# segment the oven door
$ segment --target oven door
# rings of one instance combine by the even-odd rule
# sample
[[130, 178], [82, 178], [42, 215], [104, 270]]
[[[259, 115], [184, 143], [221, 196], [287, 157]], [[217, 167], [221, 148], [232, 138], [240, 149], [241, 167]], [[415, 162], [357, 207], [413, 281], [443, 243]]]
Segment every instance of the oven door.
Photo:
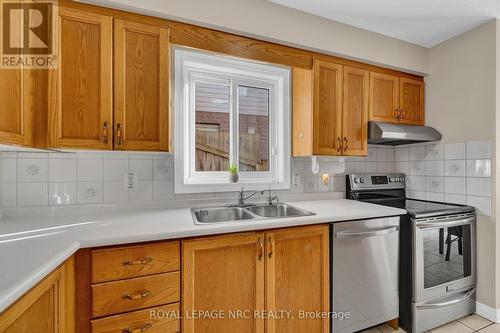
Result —
[[464, 288], [475, 285], [476, 281], [476, 215], [468, 215], [412, 220], [413, 234], [413, 302], [419, 302], [444, 296]]

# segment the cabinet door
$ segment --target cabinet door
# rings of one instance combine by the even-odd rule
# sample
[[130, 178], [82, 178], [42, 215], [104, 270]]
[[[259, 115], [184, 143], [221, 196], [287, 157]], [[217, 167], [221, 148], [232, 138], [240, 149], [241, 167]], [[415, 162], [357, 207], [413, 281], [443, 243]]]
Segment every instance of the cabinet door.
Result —
[[0, 143], [9, 144], [13, 144], [29, 146], [33, 146], [33, 117], [36, 112], [36, 105], [37, 93], [33, 90], [32, 84], [36, 78], [36, 70], [10, 69], [0, 69], [0, 76]]
[[399, 122], [398, 107], [399, 109], [399, 78], [396, 76], [386, 74], [371, 72], [370, 75], [370, 120], [397, 123]]
[[341, 155], [341, 140], [342, 94], [342, 66], [334, 63], [320, 60], [315, 60], [314, 65], [314, 96], [313, 119], [313, 130], [314, 134], [313, 145], [313, 153], [319, 155]]
[[58, 268], [27, 293], [13, 305], [0, 315], [0, 333], [7, 333], [32, 332], [43, 333], [69, 333], [74, 332], [73, 323], [74, 325], [73, 317], [74, 285], [72, 284], [74, 271], [73, 260], [71, 257], [65, 264]]
[[110, 17], [63, 7], [59, 7], [59, 68], [50, 72], [49, 115], [49, 146], [59, 148], [104, 149], [112, 149], [112, 18]]
[[169, 54], [168, 29], [144, 24], [116, 19], [114, 29], [114, 39], [115, 111], [115, 149], [138, 150], [168, 150], [168, 94], [169, 90], [168, 77]]
[[[264, 319], [254, 317], [254, 311], [264, 309], [264, 252], [263, 245], [264, 239], [262, 233], [248, 233], [235, 235], [200, 238], [183, 241], [182, 250], [183, 265], [182, 270], [182, 313], [184, 317], [182, 321], [182, 333], [237, 333], [264, 332]], [[212, 311], [210, 318], [193, 318], [196, 312]], [[219, 310], [223, 311], [224, 319], [216, 319]], [[241, 319], [235, 311], [240, 311]]]
[[344, 89], [342, 119], [343, 149], [343, 155], [354, 156], [362, 156], [367, 155], [367, 130], [369, 98], [369, 72], [366, 70], [344, 66], [343, 71], [343, 85]]
[[291, 311], [292, 318], [268, 319], [266, 323], [268, 333], [283, 332], [298, 332], [325, 333], [329, 332], [330, 319], [317, 318], [307, 319], [301, 318], [301, 311], [310, 312], [329, 312], [329, 252], [328, 229], [327, 225], [278, 230], [265, 233], [266, 243], [266, 311], [277, 311], [282, 310]]
[[420, 80], [416, 80], [405, 78], [400, 78], [400, 103], [401, 123], [419, 125], [424, 125], [424, 82]]

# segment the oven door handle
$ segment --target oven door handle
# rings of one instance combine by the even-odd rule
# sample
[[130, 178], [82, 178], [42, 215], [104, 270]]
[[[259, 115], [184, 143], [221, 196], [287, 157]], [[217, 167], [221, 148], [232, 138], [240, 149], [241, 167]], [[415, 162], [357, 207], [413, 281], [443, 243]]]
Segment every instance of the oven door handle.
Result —
[[469, 217], [469, 218], [457, 220], [453, 220], [444, 222], [418, 222], [417, 221], [416, 226], [421, 229], [436, 228], [440, 228], [457, 226], [469, 224], [475, 221], [475, 217]]
[[382, 229], [367, 231], [358, 232], [346, 231], [342, 231], [335, 233], [335, 237], [338, 238], [363, 238], [377, 236], [385, 235], [393, 233], [399, 231], [399, 227], [395, 226], [391, 227]]
[[453, 305], [461, 302], [469, 298], [475, 293], [477, 287], [473, 287], [463, 295], [463, 296], [453, 300], [445, 302], [439, 303], [431, 303], [419, 305], [417, 305], [417, 308], [422, 309], [429, 309], [443, 307]]

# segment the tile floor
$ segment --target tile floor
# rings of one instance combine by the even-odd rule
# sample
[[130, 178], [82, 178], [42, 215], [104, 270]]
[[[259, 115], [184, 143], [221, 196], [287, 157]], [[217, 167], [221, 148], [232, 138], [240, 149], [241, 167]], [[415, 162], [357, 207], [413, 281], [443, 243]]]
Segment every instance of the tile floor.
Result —
[[[496, 324], [476, 314], [472, 314], [458, 320], [431, 330], [430, 333], [470, 333], [474, 332], [489, 333], [500, 333], [500, 324]], [[361, 332], [364, 333], [404, 333], [405, 331], [401, 329], [396, 331], [394, 330], [386, 324], [384, 324]]]

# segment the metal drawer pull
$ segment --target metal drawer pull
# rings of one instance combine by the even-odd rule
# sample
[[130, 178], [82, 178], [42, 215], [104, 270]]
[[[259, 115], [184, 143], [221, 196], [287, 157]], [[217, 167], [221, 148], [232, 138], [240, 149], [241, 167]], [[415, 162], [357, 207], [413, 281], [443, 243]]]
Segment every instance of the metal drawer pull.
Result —
[[449, 221], [437, 222], [418, 222], [416, 223], [417, 227], [421, 229], [434, 228], [440, 228], [457, 226], [464, 225], [474, 222], [475, 218], [476, 217], [471, 217], [469, 218]]
[[123, 295], [124, 300], [125, 299], [132, 300], [136, 300], [144, 298], [150, 295], [151, 295], [151, 291], [147, 290], [146, 290], [142, 292], [137, 294], [132, 294], [132, 295], [127, 293]]
[[153, 258], [152, 257], [148, 257], [146, 258], [141, 260], [131, 261], [125, 261], [121, 264], [126, 265], [145, 265], [150, 264], [153, 260]]
[[453, 305], [461, 302], [469, 298], [475, 293], [476, 289], [477, 288], [473, 287], [466, 293], [461, 297], [453, 300], [441, 303], [433, 303], [418, 305], [417, 308], [422, 309], [429, 309], [436, 308]]
[[148, 323], [143, 326], [143, 327], [135, 329], [129, 329], [127, 328], [122, 330], [122, 333], [139, 333], [144, 332], [151, 328], [152, 326], [152, 324]]
[[363, 238], [377, 236], [385, 235], [397, 232], [399, 231], [399, 227], [395, 226], [387, 228], [370, 231], [357, 232], [345, 231], [341, 231], [336, 233], [335, 236], [337, 238]]

